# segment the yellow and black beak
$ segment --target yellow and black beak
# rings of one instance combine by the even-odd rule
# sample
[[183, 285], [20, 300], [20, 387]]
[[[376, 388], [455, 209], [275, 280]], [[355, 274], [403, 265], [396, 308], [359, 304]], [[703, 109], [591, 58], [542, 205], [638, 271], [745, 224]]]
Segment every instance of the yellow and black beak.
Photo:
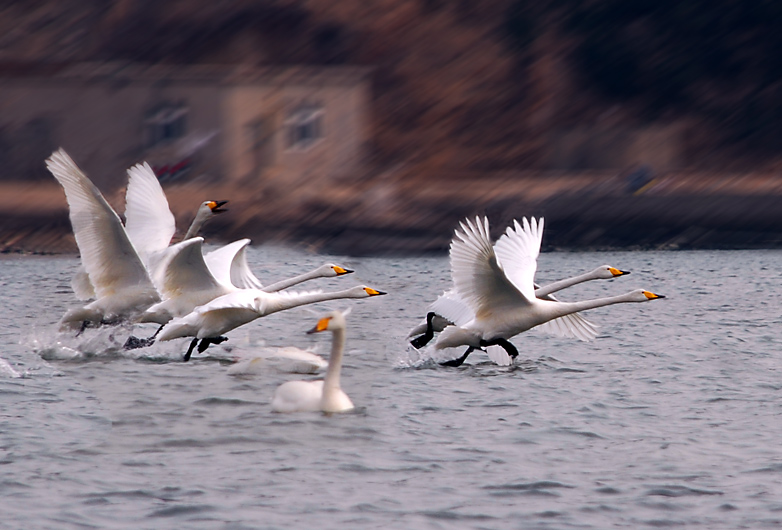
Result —
[[385, 292], [379, 291], [371, 288], [369, 287], [365, 287], [364, 289], [366, 293], [370, 296], [375, 296], [388, 294]]
[[630, 271], [624, 271], [613, 267], [609, 267], [609, 272], [615, 277], [621, 276], [623, 275], [630, 274]]
[[333, 265], [332, 268], [338, 276], [349, 274], [355, 272], [352, 270], [343, 268], [337, 265]]
[[311, 329], [306, 332], [308, 334], [312, 334], [324, 331], [328, 329], [328, 325], [332, 317], [324, 317], [319, 320], [314, 328]]
[[650, 300], [666, 298], [664, 295], [661, 295], [653, 293], [648, 291], [644, 291], [643, 294]]
[[222, 206], [228, 203], [227, 199], [226, 201], [209, 201], [208, 205], [213, 213], [222, 213], [227, 211], [227, 209], [223, 209]]

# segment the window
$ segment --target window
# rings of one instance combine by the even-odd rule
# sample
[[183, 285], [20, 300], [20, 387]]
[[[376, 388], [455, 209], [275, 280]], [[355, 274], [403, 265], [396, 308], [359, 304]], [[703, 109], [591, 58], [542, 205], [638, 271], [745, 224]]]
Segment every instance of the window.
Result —
[[147, 146], [152, 147], [161, 144], [167, 143], [185, 136], [186, 130], [186, 120], [189, 109], [183, 105], [163, 105], [150, 113], [145, 121], [145, 126], [147, 138]]
[[291, 112], [285, 122], [286, 133], [287, 137], [287, 147], [291, 149], [307, 149], [323, 138], [323, 127], [322, 122], [324, 113], [322, 107], [318, 105], [305, 105], [299, 107]]

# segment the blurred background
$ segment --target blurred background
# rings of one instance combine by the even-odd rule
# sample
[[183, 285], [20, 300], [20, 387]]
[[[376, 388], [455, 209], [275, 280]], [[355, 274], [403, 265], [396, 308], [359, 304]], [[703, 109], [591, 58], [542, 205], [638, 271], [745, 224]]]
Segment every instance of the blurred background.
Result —
[[768, 248], [782, 247], [782, 34], [782, 3], [766, 0], [537, 0], [339, 0], [180, 0], [33, 0], [0, 2], [0, 187], [5, 205], [0, 211], [0, 252], [74, 252], [64, 192], [44, 167], [44, 159], [62, 145], [121, 214], [124, 210], [125, 169], [148, 160], [162, 182], [180, 226], [186, 227], [203, 199], [229, 200], [229, 211], [206, 226], [207, 241], [216, 242], [251, 236], [255, 244], [279, 240], [339, 254], [382, 254], [445, 252], [457, 221], [465, 215], [487, 214], [498, 232], [515, 216], [546, 216], [545, 248]]

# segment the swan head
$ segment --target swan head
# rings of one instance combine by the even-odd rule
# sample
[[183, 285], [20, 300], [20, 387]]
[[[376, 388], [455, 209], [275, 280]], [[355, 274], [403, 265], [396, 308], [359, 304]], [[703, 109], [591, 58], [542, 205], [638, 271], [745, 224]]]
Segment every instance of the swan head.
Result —
[[324, 331], [344, 330], [346, 327], [346, 323], [345, 314], [340, 311], [332, 311], [332, 312], [318, 320], [317, 324], [311, 329], [306, 332], [308, 334], [312, 334]]
[[205, 201], [201, 207], [204, 208], [204, 207], [209, 209], [209, 213], [214, 214], [222, 213], [228, 210], [221, 207], [228, 203], [228, 200], [221, 201], [217, 201], [211, 200], [213, 201]]
[[346, 275], [354, 272], [354, 271], [340, 266], [336, 264], [330, 263], [326, 263], [317, 270], [325, 277], [332, 277]]
[[616, 268], [609, 265], [604, 265], [595, 269], [591, 274], [596, 279], [609, 279], [625, 275], [630, 274], [630, 271], [624, 271]]
[[665, 298], [665, 296], [658, 294], [642, 289], [638, 289], [629, 293], [628, 292], [629, 301], [644, 302], [652, 300]]

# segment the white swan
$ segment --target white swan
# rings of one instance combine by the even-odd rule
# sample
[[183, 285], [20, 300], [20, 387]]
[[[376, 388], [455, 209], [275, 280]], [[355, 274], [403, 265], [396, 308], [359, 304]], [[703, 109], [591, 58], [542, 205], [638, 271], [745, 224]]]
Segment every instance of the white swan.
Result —
[[[461, 231], [457, 229], [451, 244], [450, 257], [454, 287], [460, 298], [467, 304], [475, 316], [465, 324], [446, 327], [435, 342], [435, 350], [468, 345], [468, 349], [458, 361], [462, 362], [471, 351], [490, 345], [502, 345], [512, 357], [517, 352], [508, 339], [520, 333], [557, 318], [585, 310], [613, 304], [631, 302], [643, 302], [665, 297], [642, 289], [617, 296], [571, 303], [536, 299], [533, 280], [543, 232], [543, 218], [540, 222], [523, 220], [523, 227], [515, 220], [493, 247], [490, 241], [488, 219], [476, 219], [474, 223], [468, 219], [460, 224]], [[435, 306], [438, 313], [454, 321], [459, 320], [459, 314], [451, 314], [449, 301], [443, 300]]]
[[282, 413], [323, 411], [329, 413], [342, 412], [351, 410], [355, 407], [350, 399], [340, 386], [340, 376], [345, 339], [346, 322], [343, 314], [337, 310], [319, 320], [315, 327], [307, 333], [314, 333], [328, 330], [333, 333], [332, 349], [329, 358], [329, 365], [324, 380], [312, 381], [290, 381], [283, 384], [276, 389], [271, 404], [273, 411]]
[[[629, 274], [629, 271], [624, 271], [608, 265], [603, 265], [589, 272], [542, 286], [535, 284], [535, 297], [543, 299], [557, 301], [551, 294], [555, 292], [585, 282], [598, 279], [610, 279]], [[414, 347], [419, 348], [425, 345], [434, 337], [434, 333], [442, 331], [445, 327], [454, 323], [431, 310], [432, 305], [423, 321], [411, 329], [407, 338], [417, 337], [410, 342]], [[543, 326], [552, 326], [548, 331], [560, 335], [565, 335], [569, 332], [582, 340], [589, 340], [594, 337], [595, 327], [580, 315], [575, 314], [562, 317], [562, 323], [558, 319]], [[439, 296], [451, 299], [457, 304], [458, 295], [454, 290], [450, 290]], [[465, 317], [462, 323], [466, 323], [474, 317], [465, 303]]]
[[[164, 324], [173, 318], [183, 316], [216, 298], [241, 290], [237, 285], [261, 285], [260, 281], [254, 276], [247, 265], [244, 250], [249, 240], [235, 242], [204, 256], [202, 251], [203, 237], [194, 237], [168, 247], [166, 259], [160, 264], [158, 275], [158, 288], [163, 300], [152, 306], [139, 317], [138, 322], [150, 322]], [[348, 274], [354, 272], [334, 264], [326, 264], [307, 273], [264, 287], [255, 288], [265, 292], [273, 292], [317, 277], [334, 277]], [[211, 260], [212, 268], [207, 264]]]
[[69, 206], [69, 214], [75, 238], [80, 251], [82, 263], [94, 288], [96, 300], [82, 307], [69, 310], [60, 321], [61, 328], [84, 328], [88, 325], [113, 324], [131, 319], [148, 307], [159, 300], [158, 294], [119, 217], [95, 186], [78, 167], [63, 149], [59, 149], [46, 160], [47, 167], [64, 189]]
[[312, 279], [342, 276], [355, 272], [334, 263], [327, 263], [305, 273], [264, 286], [260, 280], [252, 273], [247, 262], [246, 249], [251, 239], [241, 239], [207, 253], [204, 257], [205, 262], [210, 271], [219, 282], [226, 284], [231, 284], [238, 288], [254, 288], [269, 292], [279, 291]]
[[182, 317], [174, 318], [163, 327], [157, 340], [164, 341], [182, 337], [194, 337], [186, 354], [184, 360], [188, 360], [199, 339], [198, 351], [202, 352], [211, 344], [218, 344], [227, 339], [222, 335], [240, 326], [267, 315], [303, 305], [331, 300], [349, 298], [366, 298], [387, 294], [366, 286], [360, 285], [345, 290], [333, 292], [277, 292], [269, 293], [256, 289], [243, 289], [218, 297], [206, 304], [195, 308], [192, 312]]
[[[152, 168], [145, 162], [128, 168], [128, 183], [126, 193], [126, 229], [129, 237], [149, 270], [152, 280], [161, 292], [165, 263], [171, 252], [171, 241], [176, 231], [175, 219], [171, 211], [165, 194]], [[182, 241], [195, 237], [207, 221], [220, 213], [227, 211], [222, 208], [228, 201], [209, 200], [202, 202]]]
[[277, 348], [267, 348], [260, 353], [240, 360], [226, 370], [228, 375], [253, 375], [266, 373], [270, 370], [287, 373], [313, 374], [319, 372], [328, 366], [328, 362], [315, 353], [295, 347], [289, 346]]
[[[164, 192], [152, 168], [145, 162], [127, 169], [128, 183], [126, 191], [125, 230], [136, 251], [149, 272], [154, 284], [158, 287], [157, 266], [164, 256], [176, 231], [175, 220]], [[204, 201], [199, 207], [184, 239], [194, 237], [208, 220], [214, 216], [225, 211], [222, 207], [228, 201]], [[78, 299], [85, 300], [95, 297], [95, 291], [83, 266], [74, 274], [71, 284]]]

